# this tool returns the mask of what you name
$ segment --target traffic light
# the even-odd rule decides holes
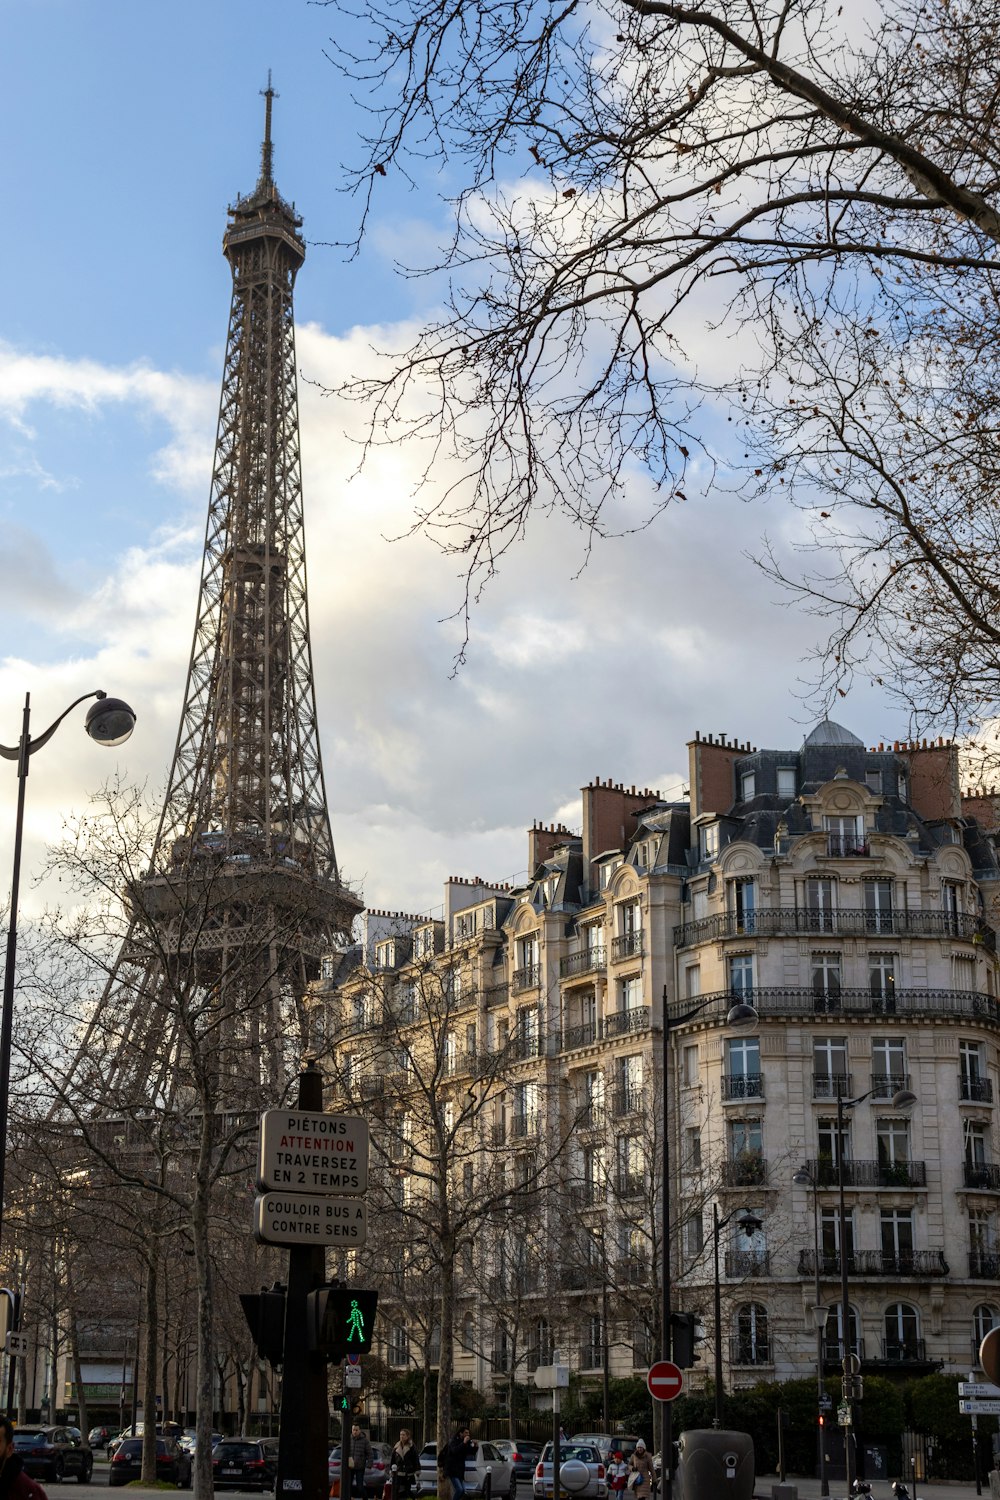
[[[862,1400],[864,1393],[863,1378],[859,1375],[845,1375],[842,1379],[842,1394],[843,1400],[849,1402]]]
[[[700,1360],[700,1345],[706,1336],[696,1314],[688,1312],[671,1313],[671,1345],[673,1362],[682,1369],[690,1368]]]
[[[275,1365],[283,1363],[285,1314],[285,1286],[277,1281],[270,1289],[262,1289],[260,1294],[240,1294],[240,1301],[260,1357]]]
[[[307,1325],[309,1348],[327,1355],[331,1360],[338,1361],[351,1354],[366,1355],[372,1347],[378,1292],[326,1285],[307,1295]]]

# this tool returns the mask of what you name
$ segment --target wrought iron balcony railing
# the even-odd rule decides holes
[[[540,986],[541,981],[541,967],[537,964],[532,964],[515,969],[511,976],[511,989],[514,994]]]
[[[586,974],[605,967],[606,963],[606,950],[603,944],[587,948],[580,952],[560,959],[560,977],[565,978]]]
[[[850,1098],[853,1093],[853,1084],[852,1075],[847,1073],[824,1073],[813,1073],[813,1100],[824,1100],[841,1098]]]
[[[870,1082],[872,1097],[876,1099],[891,1099],[899,1092],[909,1088],[909,1074],[905,1072],[881,1073],[871,1073]]]
[[[767,1163],[763,1156],[755,1152],[749,1151],[722,1163],[722,1182],[725,1187],[739,1187],[764,1185],[767,1180]]]
[[[863,837],[833,833],[827,833],[827,854],[831,857],[863,857],[868,855],[870,851],[868,840]]]
[[[1000,1000],[978,992],[961,990],[895,988],[891,993],[873,995],[870,989],[841,989],[835,992],[819,993],[808,987],[756,987],[735,991],[730,989],[702,997],[705,1006],[699,1011],[699,1022],[716,1020],[721,1025],[735,1002],[752,1003],[763,1020],[808,1015],[880,1016],[891,1015],[927,1017],[942,1021],[1000,1027]],[[682,999],[667,1005],[668,1019],[675,1021],[687,1013],[691,1003]]]
[[[993,1088],[991,1079],[970,1077],[964,1074],[959,1074],[959,1099],[964,1102],[993,1103]]]
[[[843,1165],[845,1187],[858,1188],[921,1188],[926,1186],[926,1165],[923,1161],[899,1162],[890,1163],[874,1160],[845,1159]],[[815,1185],[822,1188],[837,1187],[839,1182],[836,1162],[828,1156],[808,1160],[808,1167]]]
[[[753,936],[809,935],[954,937],[983,943],[992,950],[996,940],[995,930],[978,915],[916,910],[870,911],[863,909],[822,910],[808,907],[759,908],[747,913],[723,912],[675,926],[673,930],[674,945],[680,947],[698,943]]]
[[[930,1250],[895,1253],[872,1250],[849,1253],[847,1257],[848,1276],[901,1277],[928,1278],[948,1275],[949,1268],[942,1252]],[[840,1257],[838,1253],[821,1251],[819,1267],[821,1277],[840,1278]],[[815,1275],[815,1252],[811,1250],[799,1250],[799,1276]]]
[[[520,1139],[537,1135],[539,1126],[539,1115],[533,1111],[524,1113],[514,1113],[511,1120],[511,1138]]]
[[[764,1099],[763,1077],[762,1073],[723,1074],[723,1084],[722,1093],[723,1099],[727,1101],[753,1099]]]
[[[996,1251],[969,1251],[969,1277],[973,1279],[984,1279],[995,1280],[1000,1278],[1000,1254]]]
[[[647,1030],[650,1023],[650,1009],[646,1006],[638,1006],[617,1011],[604,1018],[603,1024],[605,1038],[612,1038]]]
[[[642,1085],[637,1083],[630,1083],[617,1088],[612,1095],[612,1108],[614,1116],[618,1118],[623,1116],[640,1112],[644,1103],[644,1091]]]
[[[771,1276],[769,1253],[765,1251],[743,1250],[728,1250],[725,1256],[725,1273],[726,1277],[745,1279]]]
[[[583,1130],[592,1130],[606,1128],[608,1113],[604,1100],[598,1101],[591,1100],[584,1102],[580,1109],[578,1116],[578,1127]]]
[[[964,1164],[964,1184],[967,1188],[995,1192],[1000,1191],[1000,1164],[992,1163],[971,1163],[967,1161]]]
[[[730,1339],[730,1363],[735,1366],[745,1366],[750,1367],[771,1365],[772,1357],[770,1340],[766,1337],[743,1337],[736,1335]]]
[[[600,1037],[600,1025],[596,1018],[573,1026],[563,1028],[561,1047],[563,1051],[573,1050],[577,1048],[594,1044]]]
[[[643,932],[639,930],[613,938],[611,952],[612,960],[617,961],[625,958],[642,956],[644,951],[643,938]]]
[[[926,1363],[926,1344],[923,1338],[889,1339],[881,1338],[881,1362],[892,1365],[917,1364]]]

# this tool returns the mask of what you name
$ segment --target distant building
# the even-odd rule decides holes
[[[505,1070],[481,1149],[505,1146],[515,1177],[564,1136],[570,1138],[534,1193],[511,1201],[507,1228],[523,1214],[523,1245],[512,1263],[485,1243],[462,1269],[457,1375],[484,1389],[524,1379],[557,1348],[583,1372],[643,1373],[658,1352],[660,1139],[664,993],[669,1025],[673,1306],[701,1312],[707,1336],[695,1383],[713,1370],[713,1203],[721,1220],[722,1364],[726,1388],[816,1372],[815,1292],[830,1310],[821,1352],[831,1374],[841,1360],[840,1253],[846,1247],[850,1282],[849,1348],[878,1373],[967,1372],[983,1333],[1000,1321],[1000,1143],[996,1124],[1000,1021],[994,918],[1000,880],[995,840],[998,798],[960,795],[957,748],[944,742],[868,747],[843,727],[824,721],[793,751],[761,750],[721,737],[691,741],[689,801],[602,780],[583,788],[583,829],[534,825],[529,833],[529,882],[519,889],[451,879],[440,918],[367,912],[360,946],[329,956],[308,1000],[314,1040],[345,1101],[381,1100],[383,1128],[421,1129],[400,1043],[422,1026],[416,994],[423,974],[448,987],[450,1034],[442,1071],[458,1093],[490,1058]],[[391,1366],[421,1363],[387,1285],[382,1306],[383,1352]],[[734,998],[753,1002],[760,1021],[749,1035],[726,1028]],[[840,1246],[836,1157],[843,1152],[848,1237]],[[859,1101],[837,1140],[837,1095]],[[909,1114],[892,1102],[903,1088],[918,1098]],[[743,1209],[759,1222],[750,1236],[739,1225]],[[406,1178],[405,1150],[390,1154]]]

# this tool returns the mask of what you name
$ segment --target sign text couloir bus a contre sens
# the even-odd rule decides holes
[[[369,1136],[367,1122],[357,1117],[299,1111],[267,1110],[261,1117],[260,1144],[257,1185],[260,1190],[287,1190],[295,1193],[361,1195],[367,1190]]]

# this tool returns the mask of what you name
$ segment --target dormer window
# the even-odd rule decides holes
[[[756,778],[754,770],[742,774],[740,779],[741,793],[741,800],[745,802],[753,799],[756,794]]]
[[[866,785],[869,791],[876,795],[881,795],[882,789],[882,774],[880,770],[867,770],[865,778]]]
[[[778,767],[777,772],[777,793],[779,797],[788,798],[794,798],[796,794],[796,771],[794,767]]]
[[[599,881],[599,888],[604,891],[609,884],[612,876],[617,869],[622,865],[623,861],[620,857],[616,859],[609,860],[600,866]]]
[[[711,860],[717,858],[720,845],[719,826],[716,822],[703,827],[699,830],[700,852],[702,860]]]
[[[376,967],[380,969],[389,969],[395,966],[396,958],[396,946],[394,940],[387,940],[376,945]]]

